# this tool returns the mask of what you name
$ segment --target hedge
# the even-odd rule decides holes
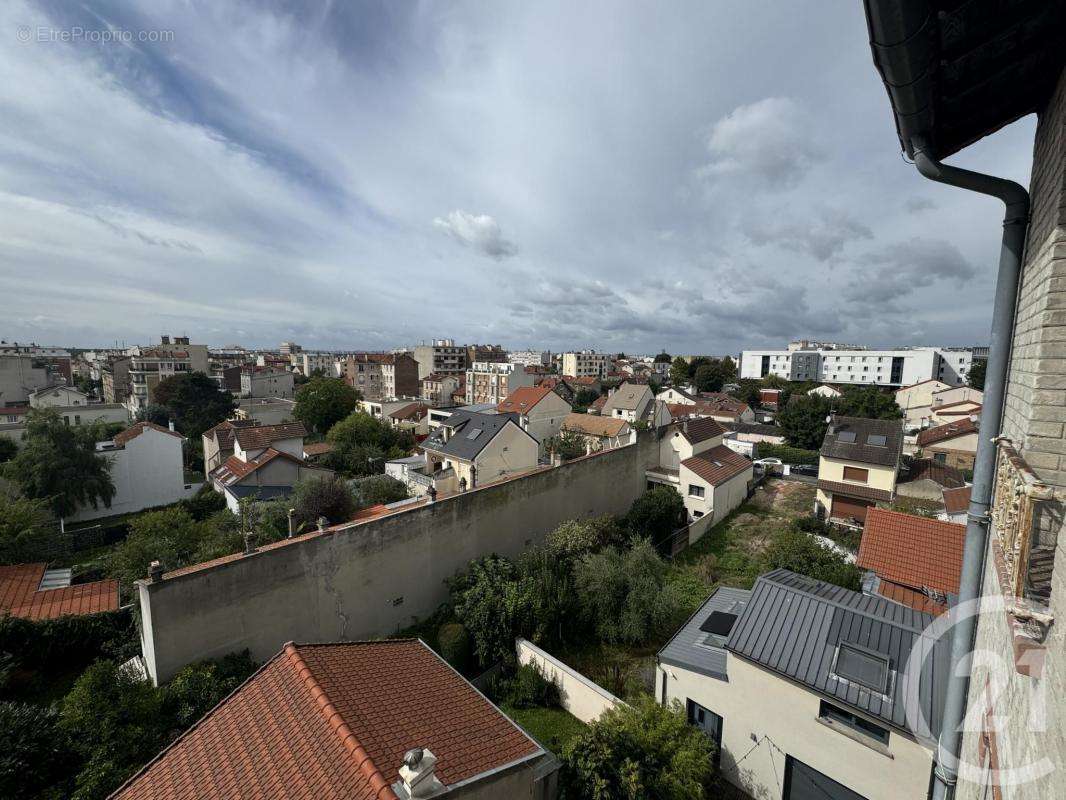
[[[820,457],[818,451],[805,449],[782,445],[759,442],[757,446],[757,454],[759,458],[776,458],[787,464],[808,464],[817,465]]]
[[[127,608],[90,615],[70,615],[48,620],[34,621],[7,615],[0,615],[0,653],[9,653],[19,666],[27,669],[49,671],[74,665],[86,665],[99,658],[111,658],[121,663],[139,652],[139,639],[132,615]]]

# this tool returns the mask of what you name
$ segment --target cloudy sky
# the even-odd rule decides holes
[[[970,344],[986,342],[1001,212],[996,202],[925,181],[901,158],[884,89],[871,62],[861,4],[852,0],[648,2],[216,2],[181,0],[133,3],[4,0],[0,16],[0,338],[80,346],[151,341],[165,332],[212,344],[274,345],[289,338],[315,348],[387,348],[439,337],[526,347],[726,353],[803,336],[869,344]],[[1027,118],[972,147],[953,162],[1027,182],[1034,123]]]

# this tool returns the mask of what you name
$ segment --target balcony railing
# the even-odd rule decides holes
[[[996,481],[991,511],[991,517],[1002,552],[1013,596],[1019,599],[1025,598],[1025,594],[1035,516],[1039,504],[1053,498],[1053,489],[1042,483],[1008,439],[1000,438],[997,443]]]

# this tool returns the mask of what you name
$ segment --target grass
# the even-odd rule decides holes
[[[943,510],[943,505],[938,501],[901,495],[897,494],[892,504],[882,504],[882,506],[891,510],[919,516],[935,517],[939,511]]]
[[[557,754],[574,738],[584,732],[588,727],[564,709],[539,707],[519,709],[503,705],[503,711],[543,746]]]

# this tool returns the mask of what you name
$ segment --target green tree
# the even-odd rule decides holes
[[[855,591],[861,590],[861,571],[855,565],[848,562],[844,555],[823,546],[809,534],[801,530],[791,529],[777,535],[766,552],[766,561],[769,568],[782,568]]]
[[[720,391],[728,379],[726,371],[719,360],[714,360],[708,363],[700,365],[696,370],[693,379],[698,392],[715,392]]]
[[[600,396],[598,392],[588,388],[581,388],[575,395],[572,405],[572,410],[576,413],[584,413]]]
[[[66,746],[66,737],[58,730],[59,714],[55,707],[17,702],[0,702],[0,797],[13,798],[27,798],[40,797],[47,788],[62,784],[78,762]]]
[[[101,502],[108,508],[115,493],[115,488],[110,475],[108,459],[96,452],[94,442],[85,432],[64,423],[58,412],[53,409],[32,409],[28,412],[24,445],[17,455],[3,466],[6,476],[18,486],[26,497],[49,501],[55,515],[63,517],[68,516],[80,507],[89,505],[97,509]]]
[[[323,465],[349,476],[362,476],[380,472],[385,459],[405,456],[413,449],[415,442],[413,435],[408,431],[399,430],[364,412],[355,411],[331,427],[326,437],[334,449],[323,457]]]
[[[494,554],[470,562],[468,569],[447,581],[456,618],[465,626],[473,642],[474,652],[481,667],[486,668],[500,660],[513,661],[515,637],[528,631],[531,611],[531,602],[519,580],[519,575],[515,564],[503,557]]]
[[[566,461],[586,455],[587,447],[585,437],[573,431],[565,430],[545,441],[546,449],[556,452]]]
[[[203,661],[186,666],[167,684],[159,689],[163,693],[164,713],[173,735],[185,731],[245,681],[256,670],[256,665],[247,650],[237,653],[232,653],[217,661]]]
[[[632,705],[621,705],[609,710],[566,746],[562,754],[563,766],[560,780],[567,800],[697,800],[717,797],[713,743],[703,732],[687,723],[683,710],[676,700],[668,707],[658,705],[651,697],[642,696]]]
[[[598,553],[584,556],[575,567],[575,585],[584,613],[601,641],[634,645],[648,643],[655,635],[671,628],[682,612],[680,598],[673,585],[666,582],[667,566],[648,539],[638,539],[627,551],[609,547]]]
[[[306,530],[315,526],[319,518],[323,517],[332,525],[350,520],[356,509],[355,499],[343,478],[334,475],[311,476],[298,482],[294,488],[292,498],[292,506],[295,510],[295,523]]]
[[[828,426],[827,420],[832,411],[832,405],[830,400],[819,395],[802,395],[796,397],[786,404],[777,414],[777,423],[782,430],[789,444],[798,448],[810,450],[819,450]]]
[[[893,395],[885,393],[873,386],[866,387],[848,387],[844,389],[842,396],[833,403],[837,413],[843,416],[847,416],[890,420],[903,418],[903,412],[896,403]]]
[[[574,559],[600,550],[605,547],[612,545],[619,547],[628,543],[628,534],[615,518],[608,514],[584,520],[569,520],[562,523],[554,530],[547,534],[546,547],[554,557],[561,559]]]
[[[166,408],[178,431],[194,442],[199,443],[202,433],[230,417],[236,408],[232,395],[221,388],[216,382],[203,372],[188,372],[166,378],[159,382],[152,393],[154,403]]]
[[[64,549],[58,540],[58,527],[49,501],[45,499],[29,499],[0,485],[0,564],[16,564],[39,561],[49,561],[62,555]]]
[[[150,403],[145,406],[137,410],[135,417],[137,422],[145,421],[165,427],[169,424],[171,417],[170,410],[165,406],[155,403]]]
[[[735,361],[729,356],[725,356],[720,362],[721,369],[726,382],[731,382],[736,380],[737,374],[737,367]]]
[[[5,436],[0,435],[0,464],[5,463],[15,457],[18,452],[18,445],[11,439]]]
[[[970,387],[983,391],[985,382],[987,363],[985,360],[976,360],[972,362],[968,375],[968,383]]]
[[[380,474],[367,476],[349,483],[357,508],[365,508],[373,505],[394,503],[409,498],[409,493],[404,483],[388,475]]]
[[[677,388],[683,387],[689,383],[690,375],[689,364],[682,356],[676,356],[671,363],[670,376],[671,385]]]
[[[644,492],[632,505],[626,517],[627,526],[638,536],[649,538],[655,542],[660,541],[681,526],[684,513],[684,503],[679,493],[671,486],[660,485]]]
[[[297,420],[304,422],[309,429],[325,434],[336,424],[350,415],[356,408],[362,395],[342,379],[314,376],[296,392],[296,402],[293,415]]]
[[[761,383],[759,380],[747,378],[749,379],[741,379],[737,382],[739,387],[738,391],[734,393],[735,397],[749,405],[753,409],[759,408],[760,402],[760,393]]]

